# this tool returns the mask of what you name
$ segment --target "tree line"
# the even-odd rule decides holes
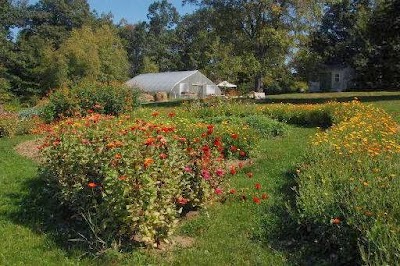
[[[155,1],[148,8],[147,21],[130,24],[123,20],[114,24],[111,14],[98,14],[90,9],[87,0],[41,0],[34,4],[24,0],[0,0],[0,101],[12,96],[25,97],[41,97],[53,89],[76,84],[83,81],[93,81],[108,82],[117,80],[122,81],[140,73],[199,69],[207,74],[213,80],[228,80],[250,90],[266,90],[282,92],[302,87],[307,82],[317,76],[320,65],[338,64],[350,66],[356,70],[355,86],[359,89],[400,89],[400,0],[347,0],[335,1],[291,0],[182,0],[183,4],[193,4],[198,7],[193,13],[181,16],[173,5],[166,0]]]

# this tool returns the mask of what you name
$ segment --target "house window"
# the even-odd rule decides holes
[[[337,83],[341,82],[340,81],[340,74],[338,73],[337,72],[334,76],[334,81]]]

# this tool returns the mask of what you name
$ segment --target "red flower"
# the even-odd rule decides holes
[[[239,149],[235,146],[231,146],[230,149],[232,152],[235,152]]]
[[[166,159],[168,157],[167,154],[163,153],[161,153],[159,157],[161,158],[159,159]]]
[[[236,192],[236,190],[234,189],[232,189],[228,192],[231,194],[235,194]]]
[[[255,189],[259,190],[260,188],[261,190],[261,184],[257,183],[255,185]]]
[[[236,133],[232,134],[231,133],[231,138],[234,139],[238,139],[238,134],[234,134]]]
[[[215,192],[217,195],[221,195],[223,191],[222,190],[221,188],[217,188],[216,187]]]
[[[177,200],[177,202],[181,205],[186,205],[189,201],[189,200],[183,197],[179,197]]]
[[[214,130],[214,126],[212,125],[208,125],[207,128],[207,134],[210,135],[212,134]]]
[[[97,186],[97,184],[93,182],[89,182],[91,183],[88,183],[88,187],[93,189],[94,188],[98,187]]]
[[[341,223],[341,220],[337,217],[332,219],[331,218],[331,223],[336,225]]]
[[[118,179],[122,181],[126,180],[127,178],[127,176],[123,175],[118,178]]]
[[[253,176],[253,173],[252,172],[248,172],[246,175],[250,178],[254,177]]]
[[[231,166],[230,169],[230,173],[231,175],[235,175],[237,172],[236,173],[236,168],[233,166]]]
[[[222,144],[221,138],[216,138],[214,141],[214,146],[218,147],[222,147],[223,143]]]
[[[256,197],[253,197],[253,202],[257,204],[260,204],[261,202],[260,198]]]
[[[176,113],[172,112],[171,112],[167,115],[171,118],[176,116]]]
[[[242,151],[240,151],[239,155],[243,157],[247,156],[246,155],[246,152]]]

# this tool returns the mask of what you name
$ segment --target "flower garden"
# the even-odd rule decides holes
[[[170,240],[172,235],[184,231],[182,223],[187,213],[200,210],[200,221],[207,211],[224,207],[234,215],[235,206],[245,206],[261,218],[278,199],[288,210],[284,219],[294,222],[293,234],[317,241],[323,253],[327,254],[327,263],[369,264],[373,265],[394,264],[400,260],[400,181],[400,142],[399,125],[384,110],[355,101],[346,103],[331,103],[314,105],[260,104],[212,99],[202,101],[188,102],[178,107],[136,108],[118,115],[95,111],[104,109],[104,103],[93,101],[86,112],[70,112],[73,116],[60,119],[50,124],[38,124],[35,134],[46,135],[40,148],[43,157],[39,172],[41,179],[70,224],[80,229],[74,233],[95,252],[111,249],[124,250],[128,247],[157,247]],[[285,140],[295,130],[293,126],[317,128],[317,132],[308,142],[305,137],[300,141],[308,143],[301,156],[284,171],[290,172],[291,200],[280,199],[273,185],[264,179],[260,164],[274,165],[274,155],[263,151],[263,141]],[[262,222],[254,225],[264,229],[258,234],[262,242],[267,241],[270,227]],[[282,181],[275,179],[276,186]],[[277,230],[284,231],[286,226]]]

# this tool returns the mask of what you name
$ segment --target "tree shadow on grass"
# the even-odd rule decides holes
[[[293,265],[361,265],[361,260],[358,253],[357,240],[357,235],[355,231],[349,227],[330,224],[319,224],[305,221],[303,218],[299,224],[299,216],[296,210],[296,194],[295,190],[296,184],[294,172],[287,172],[284,176],[285,183],[278,192],[284,198],[272,205],[266,206],[264,211],[264,215],[261,221],[262,225],[261,234],[258,236],[265,245],[288,254],[287,258]]]
[[[43,177],[38,176],[22,183],[18,193],[11,193],[6,195],[15,206],[15,211],[11,211],[6,214],[7,218],[14,223],[29,228],[34,232],[38,234],[45,234],[57,247],[66,251],[67,256],[79,257],[102,258],[102,262],[107,261],[109,257],[114,255],[114,251],[107,246],[93,238],[90,233],[90,229],[87,222],[79,217],[72,216],[70,211],[60,203],[55,195],[54,190],[49,187]],[[131,251],[138,246],[133,244],[128,246],[123,250],[117,250],[127,252]]]

